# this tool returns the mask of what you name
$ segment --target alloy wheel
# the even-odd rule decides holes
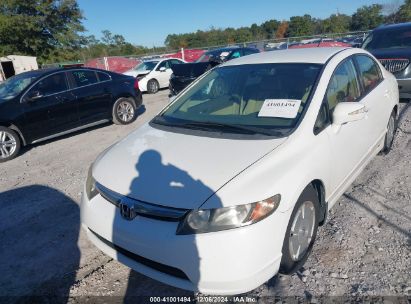
[[[305,201],[300,207],[295,215],[292,224],[290,232],[289,241],[289,250],[291,257],[294,261],[298,261],[302,258],[309,247],[313,238],[314,229],[315,227],[316,215],[314,203],[310,201]]]
[[[128,122],[132,120],[134,116],[134,109],[132,105],[128,102],[120,102],[117,108],[117,114],[120,119],[124,122]]]
[[[15,152],[17,147],[17,143],[15,138],[13,135],[6,131],[0,131],[0,158],[7,158],[11,156]]]
[[[157,92],[158,90],[158,86],[156,81],[153,81],[149,82],[149,91],[152,92]]]

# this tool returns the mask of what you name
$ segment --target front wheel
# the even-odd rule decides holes
[[[290,274],[300,269],[307,259],[315,240],[318,228],[319,212],[319,202],[318,195],[314,187],[310,185],[303,192],[297,202],[292,213],[287,229],[282,250],[282,258],[280,268],[280,273],[286,274]]]
[[[157,93],[159,90],[159,84],[157,80],[156,79],[152,79],[148,81],[147,85],[147,89],[148,93],[153,94]]]
[[[16,132],[8,128],[0,126],[0,163],[3,162],[10,160],[16,157],[18,154],[20,150],[21,146],[21,142],[19,137]]]
[[[132,123],[136,118],[136,107],[134,103],[131,99],[127,98],[119,98],[115,103],[113,107],[113,122],[116,124],[124,125]]]
[[[385,136],[383,149],[381,151],[382,154],[388,154],[390,151],[392,147],[396,131],[397,127],[397,123],[395,111],[393,111],[389,119],[387,126],[387,132]]]

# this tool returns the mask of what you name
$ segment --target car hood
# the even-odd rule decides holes
[[[151,72],[150,70],[145,70],[137,71],[132,69],[130,70],[129,70],[123,73],[125,75],[127,75],[135,77],[143,75],[145,75]]]
[[[369,51],[377,58],[380,59],[399,58],[406,58],[410,59],[411,57],[411,48],[398,48],[396,49],[381,49],[373,50]]]
[[[287,138],[276,138],[252,140],[248,139],[228,139],[197,136],[164,131],[154,128],[147,124],[134,132],[99,156],[93,167],[93,176],[97,182],[117,193],[142,201],[169,207],[191,209],[198,208],[220,188],[234,177],[284,142]]]

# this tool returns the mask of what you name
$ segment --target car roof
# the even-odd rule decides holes
[[[148,62],[158,62],[163,61],[169,58],[157,58],[155,59],[143,60],[141,61],[145,63]]]
[[[380,26],[373,30],[373,31],[378,32],[376,31],[381,31],[393,29],[411,28],[411,22],[408,22],[404,23],[392,24],[382,25]]]
[[[293,49],[289,49],[259,53],[254,54],[242,57],[227,62],[223,65],[226,66],[248,64],[278,63],[310,63],[325,64],[331,57],[340,52],[349,48],[339,47],[319,47],[317,48]]]
[[[236,46],[235,46],[231,47],[220,48],[209,50],[205,53],[207,54],[209,53],[226,52],[231,52],[231,51],[240,49],[240,47]]]
[[[54,67],[50,68],[43,68],[35,70],[28,71],[21,73],[17,74],[19,75],[21,74],[28,75],[32,75],[39,78],[57,72],[67,71],[74,70],[83,69],[87,70],[100,72],[113,73],[113,72],[100,69],[96,68],[86,67]]]
[[[19,75],[21,74],[28,75],[32,75],[36,77],[40,77],[47,74],[52,73],[56,71],[62,70],[62,68],[44,68],[42,69],[33,70],[29,71],[26,71],[22,73],[17,74]]]

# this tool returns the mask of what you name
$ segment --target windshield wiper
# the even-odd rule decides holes
[[[217,129],[239,133],[241,133],[245,132],[249,134],[260,134],[269,136],[278,135],[278,132],[269,132],[269,131],[262,128],[255,127],[249,126],[245,126],[233,124],[227,124],[211,122],[192,122],[188,123],[178,124],[177,126],[185,127],[190,128],[198,128],[205,129],[209,130],[210,128],[213,129]]]
[[[160,116],[156,116],[152,121],[153,123],[166,126],[173,127],[179,127],[191,129],[196,129],[209,131],[211,129],[217,130],[221,130],[238,133],[256,134],[260,134],[268,136],[284,136],[282,129],[274,130],[271,129],[269,130],[262,128],[253,126],[249,126],[234,124],[227,124],[207,121],[203,122],[200,121],[178,122],[167,121],[164,117]],[[285,128],[287,131],[291,128]]]

